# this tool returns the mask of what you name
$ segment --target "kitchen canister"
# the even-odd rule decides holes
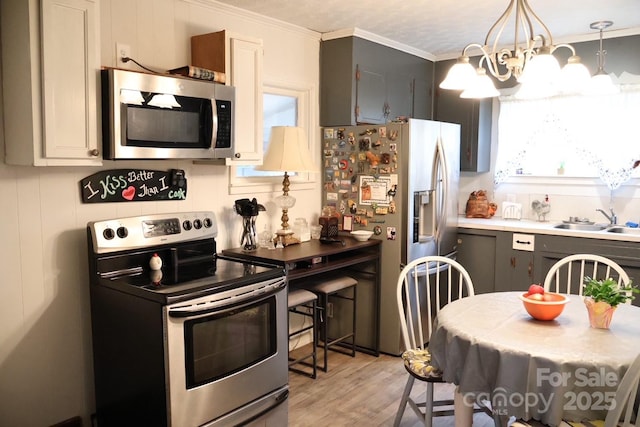
[[[311,234],[309,226],[305,218],[296,218],[292,227],[294,234],[301,242],[305,242],[311,240]]]

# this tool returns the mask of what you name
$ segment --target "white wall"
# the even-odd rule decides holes
[[[101,170],[132,167],[166,170],[172,168],[184,169],[188,180],[188,195],[186,201],[176,201],[94,204],[81,204],[79,181],[100,169],[87,167],[36,168],[11,166],[0,163],[0,413],[0,426],[47,426],[78,415],[83,416],[84,426],[90,426],[89,416],[95,409],[94,401],[87,261],[86,228],[87,221],[140,214],[195,210],[213,210],[219,219],[218,249],[240,245],[241,220],[232,210],[234,200],[244,197],[256,197],[267,206],[280,189],[277,185],[274,193],[228,195],[229,170],[226,166],[195,165],[187,161],[131,162],[106,162]],[[115,66],[115,42],[130,44],[135,60],[153,68],[169,69],[190,63],[190,36],[225,29],[264,41],[264,79],[271,81],[288,81],[297,85],[317,87],[319,80],[319,34],[247,14],[211,1],[183,0],[101,0],[101,59],[104,66]],[[290,192],[299,200],[289,217],[315,218],[320,210],[320,185],[316,189]],[[259,220],[259,230],[266,218],[274,220],[273,229],[277,226],[280,212],[267,212]],[[4,159],[4,137],[0,135],[0,158]],[[317,139],[311,142],[316,153],[321,153]],[[317,127],[317,105],[312,123]]]

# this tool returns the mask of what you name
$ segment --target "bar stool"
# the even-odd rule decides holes
[[[298,329],[289,332],[289,340],[310,330],[312,330],[313,339],[311,352],[301,355],[296,358],[289,356],[289,370],[309,377],[315,379],[317,371],[317,347],[318,343],[317,324],[317,295],[305,289],[289,288],[288,297],[288,309],[289,313],[294,313],[311,318],[311,325],[305,325],[306,322]],[[311,373],[293,366],[298,364],[311,367]],[[313,359],[311,363],[307,362],[309,358]]]
[[[358,282],[354,278],[347,276],[331,276],[324,279],[298,285],[300,287],[308,290],[316,294],[319,299],[319,304],[318,308],[320,316],[320,338],[323,342],[322,346],[324,350],[323,360],[324,364],[320,367],[324,372],[328,372],[328,349],[355,357],[356,323],[356,286]],[[338,299],[352,301],[352,308],[351,331],[344,334],[336,338],[329,338],[330,325],[330,321],[334,316],[333,304],[329,299]],[[337,344],[345,347],[347,343],[350,351],[344,351],[337,348]],[[346,292],[342,292],[351,288],[351,296]]]

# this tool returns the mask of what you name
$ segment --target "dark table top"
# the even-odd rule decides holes
[[[253,251],[247,252],[240,247],[222,250],[222,255],[226,256],[265,262],[268,263],[275,263],[283,265],[311,259],[317,257],[322,257],[339,254],[350,251],[377,248],[381,243],[381,241],[373,238],[363,242],[360,242],[349,236],[339,236],[339,238],[345,242],[344,246],[338,243],[322,243],[316,239],[278,249],[271,249],[259,248]]]

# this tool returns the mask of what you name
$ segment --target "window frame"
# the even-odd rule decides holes
[[[316,139],[316,126],[313,118],[317,116],[317,90],[315,86],[279,81],[270,81],[263,84],[263,94],[270,94],[296,97],[298,103],[297,114],[297,125],[305,129],[313,162],[319,164],[318,159]],[[229,194],[264,193],[278,191],[282,188],[283,176],[238,176],[237,171],[238,166],[233,165],[229,169]],[[291,187],[296,190],[309,190],[315,188],[318,174],[314,173],[297,173],[290,175],[290,182],[295,185]]]

